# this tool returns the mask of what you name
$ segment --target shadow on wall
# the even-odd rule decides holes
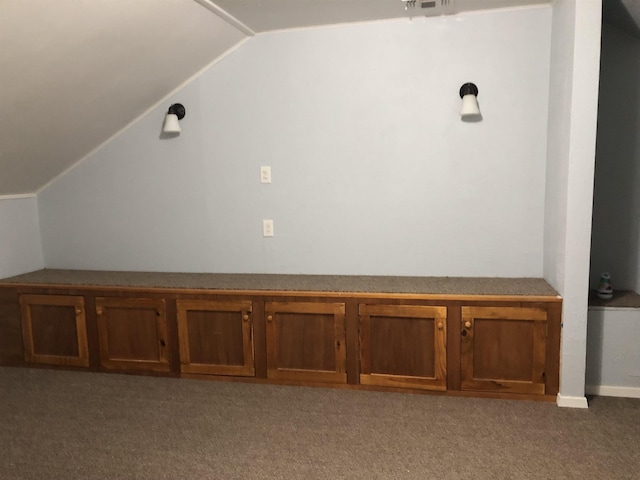
[[[632,308],[625,309],[597,308],[591,308],[588,315],[588,329],[585,385],[588,393],[625,397],[640,398],[640,351],[637,347],[640,341],[640,309]]]
[[[623,0],[605,0],[602,5],[603,13],[603,19],[608,23],[616,26],[630,35],[640,39],[640,30],[639,19],[631,13]],[[626,0],[632,2],[635,0]]]
[[[640,187],[640,40],[610,25],[603,25],[602,42],[594,197],[592,230],[591,271],[591,288],[596,288],[601,272],[610,271],[614,289],[640,290]]]
[[[589,386],[597,386],[602,385],[603,349],[604,347],[603,342],[604,338],[603,331],[605,312],[604,310],[589,311],[587,343],[586,368],[586,376],[585,383]]]

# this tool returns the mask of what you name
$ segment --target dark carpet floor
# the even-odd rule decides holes
[[[563,409],[548,403],[463,398],[217,382],[18,368],[0,368],[0,479],[83,479],[353,479],[640,479],[640,399],[592,398],[588,410]]]

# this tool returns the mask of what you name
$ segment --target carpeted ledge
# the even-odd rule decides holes
[[[343,293],[347,292],[457,295],[505,295],[558,296],[557,292],[544,280],[540,278],[449,277],[371,276],[329,275],[240,274],[99,271],[45,269],[0,280],[0,285],[24,284],[31,285],[79,286],[90,287],[129,287],[175,289],[246,290],[267,292],[274,291],[309,291]]]

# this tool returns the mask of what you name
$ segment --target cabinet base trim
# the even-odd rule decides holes
[[[358,391],[370,391],[392,393],[405,393],[457,397],[465,397],[510,400],[521,400],[556,403],[557,399],[555,395],[533,395],[498,392],[492,392],[444,390],[443,391],[412,388],[382,386],[372,385],[309,381],[250,377],[218,376],[181,373],[179,378],[226,382],[232,382],[299,387],[343,389]]]
[[[385,386],[391,387],[412,388],[429,390],[444,391],[446,390],[446,380],[442,379],[419,377],[396,375],[374,374],[360,374],[360,383],[364,385]]]

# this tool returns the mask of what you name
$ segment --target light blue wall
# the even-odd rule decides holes
[[[35,196],[26,196],[22,197],[0,197],[0,279],[44,268],[44,261],[38,220],[37,201]]]
[[[443,17],[359,24],[258,35],[38,194],[46,265],[52,268],[238,272],[542,277],[551,15],[550,6]],[[460,122],[458,88],[469,80],[479,85],[482,123]],[[159,140],[164,110],[176,100],[188,108],[181,137]],[[274,219],[275,237],[263,239],[261,229],[263,218]],[[273,184],[259,184],[259,166],[272,166]]]
[[[640,331],[640,309],[634,308],[611,308],[593,307],[589,310],[588,321],[587,360],[586,377],[587,393],[604,395],[640,398]]]
[[[585,369],[591,224],[598,99],[598,81],[602,6],[600,1],[565,0],[553,3],[553,23],[551,43],[551,64],[545,217],[544,277],[563,297],[563,320],[559,406],[587,407],[585,392]]]
[[[611,273],[613,288],[640,291],[640,40],[610,26],[603,28],[596,164],[591,264],[591,287],[597,288],[600,274],[605,271]]]
[[[593,222],[591,261],[591,288],[597,288],[601,272],[609,271],[614,289],[640,291],[640,39],[631,36],[612,26],[604,24],[602,34],[602,45]],[[590,307],[588,322],[586,384],[588,393],[594,394],[640,398],[640,309]]]

